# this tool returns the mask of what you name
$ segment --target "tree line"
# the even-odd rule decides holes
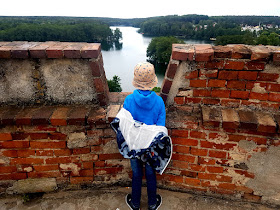
[[[109,44],[113,44],[115,42],[119,42],[122,37],[122,35],[119,29],[112,31],[107,23],[97,20],[93,18],[83,18],[61,17],[0,17],[0,41],[36,41],[40,42],[49,41],[82,42],[97,42]]]

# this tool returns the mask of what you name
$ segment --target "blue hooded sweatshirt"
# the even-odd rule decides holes
[[[130,112],[134,120],[136,120],[144,123],[148,125],[152,125],[157,124],[155,125],[165,126],[165,121],[166,117],[165,106],[163,101],[161,97],[157,95],[154,91],[142,90],[134,90],[133,94],[128,95],[125,100],[124,103],[123,107]]]

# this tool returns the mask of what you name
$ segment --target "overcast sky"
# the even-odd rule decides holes
[[[93,17],[133,18],[148,17],[170,15],[199,14],[212,16],[229,15],[259,15],[280,16],[280,0],[267,0],[263,1],[253,0],[233,0],[229,1],[225,0],[156,0],[87,0],[47,0],[43,1],[37,0],[1,0],[0,9],[0,16],[70,16]]]

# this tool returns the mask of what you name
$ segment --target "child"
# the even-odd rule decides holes
[[[166,116],[164,103],[161,97],[157,95],[154,91],[150,91],[157,85],[158,81],[157,77],[155,74],[154,66],[147,62],[139,63],[135,66],[134,71],[134,78],[132,83],[136,90],[131,94],[127,96],[124,102],[123,108],[130,112],[134,120],[144,123],[148,125],[154,125],[165,126],[165,120]],[[162,200],[161,196],[156,193],[157,188],[156,183],[156,174],[154,169],[148,164],[141,161],[140,159],[132,158],[130,161],[133,174],[132,179],[132,193],[126,196],[126,202],[128,206],[132,209],[139,209],[140,207],[141,192],[143,172],[143,166],[145,166],[145,174],[147,183],[148,205],[148,209],[154,210],[159,208],[161,204]]]

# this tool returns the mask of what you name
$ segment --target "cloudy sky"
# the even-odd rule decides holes
[[[38,0],[1,0],[0,16],[71,16],[94,17],[134,18],[170,15],[199,14],[212,16],[221,15],[259,15],[280,16],[280,0],[267,0],[263,1],[251,0],[234,0],[230,1],[222,0],[153,0],[84,0],[48,0],[44,1]]]

